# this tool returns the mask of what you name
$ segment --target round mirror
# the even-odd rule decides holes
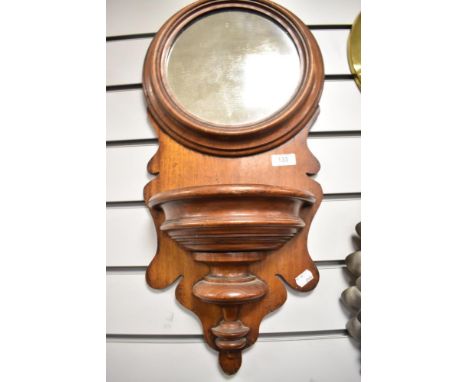
[[[301,70],[300,59],[294,42],[282,27],[268,18],[253,12],[238,10],[226,10],[212,13],[194,20],[178,35],[167,57],[166,80],[170,92],[176,103],[188,113],[208,123],[227,126],[252,124],[266,119],[275,114],[289,103],[297,91],[301,78]]]

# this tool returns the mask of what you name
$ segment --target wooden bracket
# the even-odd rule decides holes
[[[157,252],[147,270],[147,283],[154,288],[164,288],[177,281],[176,297],[181,304],[196,314],[200,320],[207,343],[219,352],[219,361],[224,373],[233,374],[241,367],[241,351],[255,343],[262,318],[283,304],[287,296],[285,284],[299,291],[311,291],[319,282],[319,273],[307,250],[307,238],[310,224],[322,200],[322,188],[313,178],[321,166],[307,147],[308,132],[316,116],[324,78],[322,57],[316,42],[306,26],[295,15],[270,1],[235,1],[203,0],[188,6],[168,20],[155,37],[146,56],[143,82],[150,118],[159,138],[159,149],[148,165],[148,171],[155,176],[144,188],[145,201],[152,214],[158,238]],[[286,30],[296,46],[301,61],[302,79],[294,97],[285,107],[268,119],[246,126],[221,127],[198,119],[178,106],[167,87],[165,63],[173,42],[187,24],[206,14],[233,9],[254,12],[269,18]]]

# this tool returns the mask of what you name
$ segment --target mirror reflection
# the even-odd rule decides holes
[[[231,10],[213,13],[198,19],[191,23],[176,39],[167,59],[167,82],[171,93],[177,103],[187,112],[202,120],[218,125],[238,125],[255,123],[267,118],[279,111],[293,98],[300,81],[300,62],[297,50],[291,38],[279,25],[267,18],[255,13],[244,11]]]

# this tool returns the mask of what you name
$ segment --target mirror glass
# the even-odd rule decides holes
[[[242,125],[255,123],[270,117],[284,107],[296,93],[301,77],[300,59],[294,43],[285,30],[273,21],[257,13],[238,10],[228,10],[212,13],[195,20],[184,29],[175,40],[167,59],[166,78],[172,97],[187,112],[204,121],[219,125]]]

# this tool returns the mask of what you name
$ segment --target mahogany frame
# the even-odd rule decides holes
[[[241,367],[242,351],[257,341],[261,319],[284,303],[287,297],[285,284],[299,291],[311,291],[319,282],[319,273],[307,250],[307,238],[310,225],[323,197],[321,186],[312,177],[320,170],[320,164],[307,147],[308,131],[318,114],[324,79],[323,62],[319,47],[307,27],[289,11],[267,0],[202,0],[187,6],[170,18],[159,31],[148,49],[143,72],[143,86],[148,106],[149,118],[159,137],[159,149],[148,164],[148,171],[155,176],[144,188],[144,198],[153,218],[158,238],[157,252],[147,269],[146,278],[150,287],[162,289],[177,281],[176,296],[179,302],[199,317],[207,344],[219,352],[219,363],[224,373],[233,374]],[[301,61],[302,79],[292,100],[272,117],[254,124],[222,127],[202,121],[182,109],[171,96],[165,77],[167,55],[176,37],[193,20],[205,14],[226,9],[240,9],[264,15],[283,27],[295,43]],[[297,163],[287,166],[272,166],[273,155],[293,154]]]
[[[257,153],[278,146],[289,139],[310,122],[317,107],[323,87],[324,70],[322,56],[317,43],[307,27],[294,15],[281,6],[268,1],[246,0],[242,1],[220,0],[204,0],[192,4],[184,8],[169,19],[159,31],[148,49],[143,72],[143,86],[150,112],[167,133],[184,145],[205,153],[227,156],[237,156]],[[221,129],[216,125],[201,121],[183,110],[170,95],[165,74],[167,56],[175,39],[191,21],[203,15],[217,11],[231,9],[247,10],[258,13],[271,19],[279,25],[289,34],[296,46],[301,63],[302,79],[295,96],[284,108],[268,119],[250,125],[225,126]]]

